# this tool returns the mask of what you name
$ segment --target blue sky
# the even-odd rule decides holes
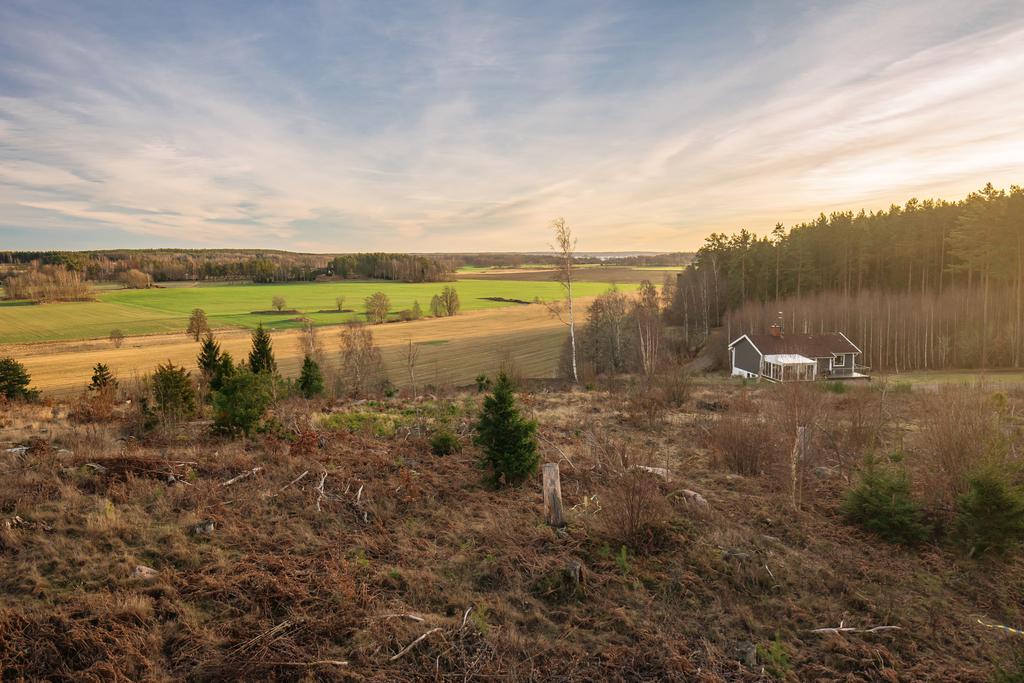
[[[78,2],[5,0],[0,6],[0,249],[145,247],[266,247],[314,251],[406,251],[536,250],[548,247],[551,219],[563,215],[577,232],[581,250],[690,250],[710,232],[744,227],[763,234],[777,221],[792,222],[834,209],[882,208],[913,196],[957,198],[989,181],[1002,186],[1024,182],[1024,3],[1018,2],[535,2]]]

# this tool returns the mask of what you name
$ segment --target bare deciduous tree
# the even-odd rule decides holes
[[[566,292],[565,305],[561,302],[551,302],[546,304],[550,312],[569,327],[572,378],[574,382],[578,383],[577,357],[572,286],[574,277],[573,264],[576,245],[576,241],[564,218],[558,218],[551,223],[555,233],[555,243],[552,247],[559,260],[556,272],[556,278]]]
[[[414,398],[418,397],[417,396],[416,367],[419,357],[420,347],[409,337],[405,357],[410,384]]]
[[[109,339],[115,348],[121,348],[125,339],[125,335],[122,330],[118,329],[112,329],[109,335]]]
[[[280,295],[277,295],[272,298],[272,305],[274,309],[278,311],[282,311],[285,307],[286,301],[284,297]]]
[[[202,309],[196,308],[191,313],[186,333],[191,336],[198,342],[203,335],[210,330],[206,314]]]
[[[368,320],[377,324],[385,323],[391,307],[390,298],[384,292],[377,292],[365,299],[365,307]]]
[[[649,378],[655,373],[659,364],[663,324],[661,319],[658,290],[650,281],[644,281],[641,285],[639,295],[633,307],[633,313],[637,327],[637,349],[640,356],[640,364],[645,375]]]
[[[335,302],[336,308],[338,312],[342,312],[344,309],[345,296],[336,296]]]
[[[303,355],[311,357],[317,364],[322,366],[324,354],[322,345],[318,335],[318,331],[314,324],[310,320],[306,320],[303,324],[299,338],[300,347]]]
[[[445,316],[453,316],[457,314],[460,308],[460,301],[456,289],[450,285],[444,287],[440,296],[444,311]]]
[[[340,338],[340,355],[341,377],[345,391],[354,396],[364,395],[371,386],[381,380],[383,375],[382,357],[379,348],[375,345],[372,331],[362,323],[352,321],[343,327]]]

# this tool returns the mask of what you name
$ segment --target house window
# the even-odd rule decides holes
[[[846,357],[843,355],[838,355],[833,360],[833,367],[845,367],[845,362]]]

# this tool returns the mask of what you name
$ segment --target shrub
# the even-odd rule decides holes
[[[659,541],[669,517],[669,505],[660,488],[660,482],[657,475],[635,467],[627,467],[605,488],[600,497],[606,533],[614,540],[627,545],[635,551],[648,549]]]
[[[448,430],[442,430],[435,433],[431,439],[430,444],[432,453],[439,456],[450,455],[460,451],[461,445],[457,436]]]
[[[839,395],[845,394],[847,390],[847,387],[845,383],[841,381],[827,381],[822,384],[822,388],[827,392]]]
[[[155,402],[159,413],[164,420],[175,422],[192,417],[195,413],[196,407],[196,395],[189,372],[183,367],[176,367],[169,360],[166,365],[161,365],[154,373],[151,380]]]
[[[928,534],[921,509],[910,496],[910,481],[905,471],[883,467],[873,461],[869,461],[857,486],[849,491],[842,506],[842,510],[847,519],[878,535],[889,542],[913,545],[924,540]]]
[[[324,386],[323,377],[319,366],[311,356],[305,355],[301,371],[297,383],[298,389],[302,396],[307,399],[311,399],[320,396],[324,393]]]
[[[267,410],[274,403],[275,394],[273,377],[265,373],[255,373],[244,371],[225,379],[221,388],[213,393],[212,399],[214,415],[214,428],[221,433],[250,435],[258,428]]]
[[[0,396],[8,400],[20,399],[33,400],[38,396],[38,391],[29,388],[31,378],[24,365],[10,357],[0,358]]]
[[[770,467],[775,459],[777,451],[773,433],[769,425],[757,418],[724,415],[713,423],[709,432],[711,445],[714,451],[717,465],[732,472],[748,476],[760,474]]]
[[[997,414],[987,394],[980,387],[950,386],[923,394],[919,399],[922,423],[917,442],[923,462],[922,472],[925,495],[930,504],[939,509],[953,510],[960,496],[968,490],[969,477],[981,467],[999,463],[1007,453],[1001,437]]]
[[[485,398],[483,408],[476,426],[477,435],[475,441],[483,450],[483,464],[491,470],[492,481],[496,484],[518,484],[533,474],[536,469],[539,459],[536,449],[536,422],[523,418],[515,401],[513,385],[507,374],[501,372],[492,393]]]
[[[273,352],[271,338],[260,323],[252,335],[252,344],[248,359],[248,366],[250,371],[255,374],[264,373],[272,374],[276,372],[277,367]]]
[[[658,376],[656,385],[659,391],[662,400],[668,408],[681,408],[689,401],[692,385],[690,374],[682,368],[678,367],[668,371],[662,375]]]
[[[120,348],[123,344],[125,337],[125,335],[123,331],[119,329],[113,329],[109,334],[109,340],[115,348]]]
[[[959,497],[957,508],[958,514],[955,527],[956,540],[967,548],[971,556],[989,552],[1004,553],[1024,540],[1024,492],[1012,485],[996,471],[983,471],[970,478],[968,491]]]

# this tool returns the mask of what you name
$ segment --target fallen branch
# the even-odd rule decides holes
[[[981,618],[977,618],[977,623],[988,628],[1004,631],[1019,636],[1024,636],[1024,630],[1018,629],[1000,624],[989,624],[984,622]]]
[[[406,618],[418,622],[425,622],[424,618],[418,616],[413,614],[404,614],[394,614],[382,615],[378,618],[384,619],[397,618]]]
[[[310,667],[323,665],[342,666],[348,666],[350,662],[342,660],[317,660],[315,661],[306,662],[292,661],[280,662],[280,665],[287,666],[295,666]]]
[[[264,468],[257,466],[248,471],[241,474],[228,480],[228,481],[222,483],[221,487],[226,487],[232,485],[257,473]]]
[[[838,627],[829,627],[810,630],[811,633],[822,634],[857,633],[874,633],[892,630],[903,630],[898,626],[878,626],[866,629],[862,629],[851,627],[845,627],[843,620]]]
[[[471,604],[465,611],[461,627],[463,629],[465,628],[469,615],[473,608]]]
[[[544,435],[537,434],[538,438],[553,448],[559,453],[560,457],[560,461],[565,460],[575,471],[576,467],[573,463],[559,446],[543,436]]]
[[[282,492],[288,488],[304,478],[309,473],[308,469],[301,474],[280,489],[279,488],[279,493]]]
[[[395,655],[391,657],[389,661],[396,661],[414,648],[419,643],[432,634],[442,629],[440,627],[436,627],[429,630],[420,636]]]
[[[327,471],[325,469],[321,474],[320,480],[316,488],[318,495],[316,503],[316,508],[317,512],[321,512],[321,502],[326,495],[324,489],[325,482],[328,475]]]

